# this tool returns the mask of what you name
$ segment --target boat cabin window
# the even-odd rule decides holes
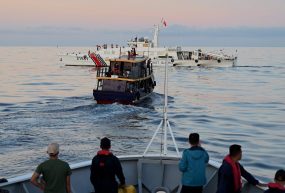
[[[112,62],[110,66],[111,75],[112,74],[119,75],[121,71],[121,64],[120,63],[122,62]]]
[[[102,89],[104,91],[110,91],[121,92],[125,92],[126,88],[126,81],[110,80],[102,80],[104,81]]]

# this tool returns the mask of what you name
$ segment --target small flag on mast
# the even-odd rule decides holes
[[[167,24],[164,18],[162,18],[161,22],[166,28]]]

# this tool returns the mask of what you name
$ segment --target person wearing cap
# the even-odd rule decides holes
[[[102,137],[100,144],[101,150],[97,152],[97,154],[92,160],[90,179],[90,180],[94,187],[95,191],[95,193],[117,193],[118,191],[118,183],[116,180],[115,176],[117,176],[120,182],[120,186],[124,186],[125,184],[125,179],[121,165],[121,164],[118,158],[110,152],[111,145],[111,141],[108,138],[104,137],[103,139]]]
[[[44,193],[71,193],[70,182],[71,169],[70,168],[68,163],[59,159],[58,157],[59,151],[59,145],[56,143],[52,143],[48,145],[47,152],[49,156],[49,159],[40,164],[36,169],[31,179],[31,183],[42,190],[43,190]],[[42,174],[42,179],[41,177],[39,181],[38,179]]]
[[[264,192],[265,193],[285,193],[285,170],[281,169],[280,169],[276,172],[274,180],[276,182],[269,183],[268,186],[269,189]]]
[[[247,171],[244,168],[239,162],[240,161],[242,157],[242,153],[241,146],[236,144],[234,144],[230,146],[229,151],[229,155],[228,155],[224,158],[223,162],[218,171],[218,181],[217,192],[215,193],[241,193],[242,185],[241,177],[243,177],[252,185],[266,186],[266,184],[262,184],[257,180]]]
[[[206,167],[209,160],[209,156],[207,152],[204,148],[201,147],[200,142],[200,138],[198,133],[191,133],[189,136],[189,142],[191,146],[190,148],[184,150],[183,153],[182,158],[179,163],[179,169],[182,173],[182,184],[181,193],[202,193],[203,189],[203,187],[206,183]]]

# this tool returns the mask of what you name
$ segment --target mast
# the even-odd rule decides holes
[[[151,140],[145,150],[143,154],[143,156],[145,156],[149,149],[152,143],[159,131],[160,130],[162,130],[163,137],[163,141],[161,142],[163,146],[163,155],[167,155],[168,153],[168,133],[169,133],[172,139],[177,155],[177,156],[181,156],[180,155],[177,144],[176,143],[175,138],[170,125],[167,114],[168,104],[168,61],[169,59],[167,53],[166,55],[165,68],[164,87],[164,103],[163,114],[163,118],[157,128]],[[161,149],[161,153],[162,155],[162,151]]]
[[[154,25],[154,29],[153,44],[154,49],[155,48],[159,46],[158,39],[160,27],[159,24],[158,25]]]

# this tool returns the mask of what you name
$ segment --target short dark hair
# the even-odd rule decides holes
[[[241,145],[235,144],[234,144],[230,146],[229,151],[230,156],[234,156],[238,155],[241,151]]]
[[[189,143],[192,145],[197,145],[199,142],[199,134],[197,133],[190,133],[189,136]]]
[[[111,147],[111,143],[110,139],[109,139],[106,137],[105,137],[101,139],[100,146],[102,149],[109,149]]]
[[[275,180],[278,181],[285,181],[285,171],[283,169],[279,169],[276,173],[275,176]]]

